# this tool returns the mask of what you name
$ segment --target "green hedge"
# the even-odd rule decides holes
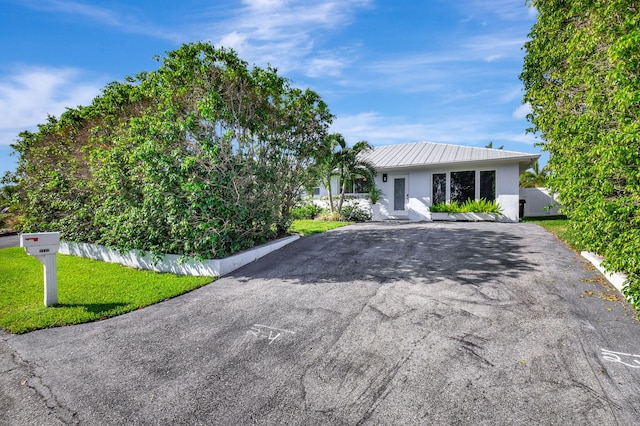
[[[579,246],[604,256],[607,269],[628,273],[628,285],[624,290],[636,307],[640,309],[640,136],[640,16],[637,2],[629,0],[598,1],[576,0],[561,2],[534,0],[530,2],[538,11],[538,18],[525,45],[526,54],[522,76],[525,88],[524,101],[531,105],[530,119],[533,129],[542,140],[542,148],[549,152],[549,184],[559,195],[563,212],[570,220],[571,230]]]
[[[456,213],[492,213],[500,215],[502,214],[502,207],[495,201],[488,201],[483,198],[476,200],[472,200],[470,199],[463,203],[460,203],[455,200],[449,203],[443,202],[435,204],[429,207],[431,212]]]
[[[273,69],[249,68],[234,52],[199,43],[186,45],[166,55],[158,70],[107,85],[91,105],[68,110],[59,119],[52,117],[35,132],[23,132],[14,147],[19,155],[16,184],[23,215],[22,231],[60,231],[64,239],[102,244],[125,250],[136,249],[198,257],[221,257],[265,241],[285,232],[291,223],[290,211],[298,199],[301,189],[318,181],[317,163],[326,152],[325,136],[332,117],[326,105],[315,92],[294,88]]]

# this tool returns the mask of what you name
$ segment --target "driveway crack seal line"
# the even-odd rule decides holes
[[[355,321],[362,315],[366,308],[376,309],[371,307],[369,303],[377,296],[381,288],[382,287],[378,287],[373,295],[369,296],[366,302],[362,306],[357,313],[355,313],[352,317],[348,319],[347,324],[343,327],[338,336],[334,339],[331,342],[328,346],[326,352],[327,352],[337,344]]]
[[[488,365],[492,367],[496,366],[493,364],[484,357],[480,355],[476,352],[474,348],[483,349],[483,347],[472,342],[466,339],[471,336],[478,339],[486,341],[487,340],[481,337],[471,334],[467,334],[461,338],[457,337],[449,337],[449,339],[457,341],[461,343],[459,350],[464,350],[471,354],[477,358],[483,363]]]
[[[624,409],[621,405],[612,400],[605,395],[601,394],[594,389],[572,378],[572,382],[578,386],[588,391],[589,391],[600,399],[606,401],[610,408],[610,410],[616,420],[618,419],[612,407],[614,407],[619,410]],[[583,355],[587,360],[590,358],[584,346],[583,338],[578,338],[578,339]],[[593,368],[591,368],[591,371],[602,392],[605,392],[601,383],[598,376]]]
[[[606,396],[601,394],[597,391],[589,386],[574,379],[571,379],[572,383],[577,386],[585,390],[589,393],[601,400],[606,400],[609,405],[614,407],[618,409],[618,410],[622,410],[622,406],[613,401]]]
[[[14,350],[12,350],[13,360],[15,364],[24,368],[30,377],[29,379],[23,381],[21,384],[33,390],[44,402],[57,418],[65,424],[72,425],[76,425],[81,424],[77,418],[77,412],[72,411],[58,400],[52,391],[50,387],[43,382],[42,378],[35,373],[33,365],[21,358],[19,354]]]
[[[394,380],[398,372],[412,356],[414,351],[412,351],[409,355],[396,363],[384,377],[380,384],[375,392],[374,398],[369,408],[355,425],[362,425],[367,421],[390,392],[389,383]],[[363,394],[359,399],[362,398]]]

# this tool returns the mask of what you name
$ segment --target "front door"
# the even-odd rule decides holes
[[[408,180],[407,176],[398,176],[393,178],[393,190],[392,211],[394,216],[398,215],[402,216],[407,214],[406,205],[408,198]]]

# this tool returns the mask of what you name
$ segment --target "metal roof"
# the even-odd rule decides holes
[[[362,157],[370,162],[378,169],[414,167],[430,165],[450,165],[460,163],[517,161],[523,170],[529,167],[533,161],[541,156],[538,154],[534,154],[510,151],[500,149],[482,148],[438,143],[428,142],[415,142],[404,144],[377,146],[372,150],[362,153]]]

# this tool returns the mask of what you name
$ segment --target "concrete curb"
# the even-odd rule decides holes
[[[615,288],[622,293],[623,288],[627,279],[626,275],[622,273],[613,273],[606,271],[602,264],[604,258],[594,253],[586,251],[582,251],[581,255],[592,263],[607,279]]]
[[[277,240],[223,259],[210,259],[202,261],[190,260],[181,260],[179,255],[166,254],[159,259],[154,260],[152,254],[135,250],[122,253],[99,245],[61,241],[59,253],[119,264],[139,269],[152,270],[158,272],[168,272],[180,275],[205,276],[217,277],[225,275],[274,251],[300,238],[299,234]]]

